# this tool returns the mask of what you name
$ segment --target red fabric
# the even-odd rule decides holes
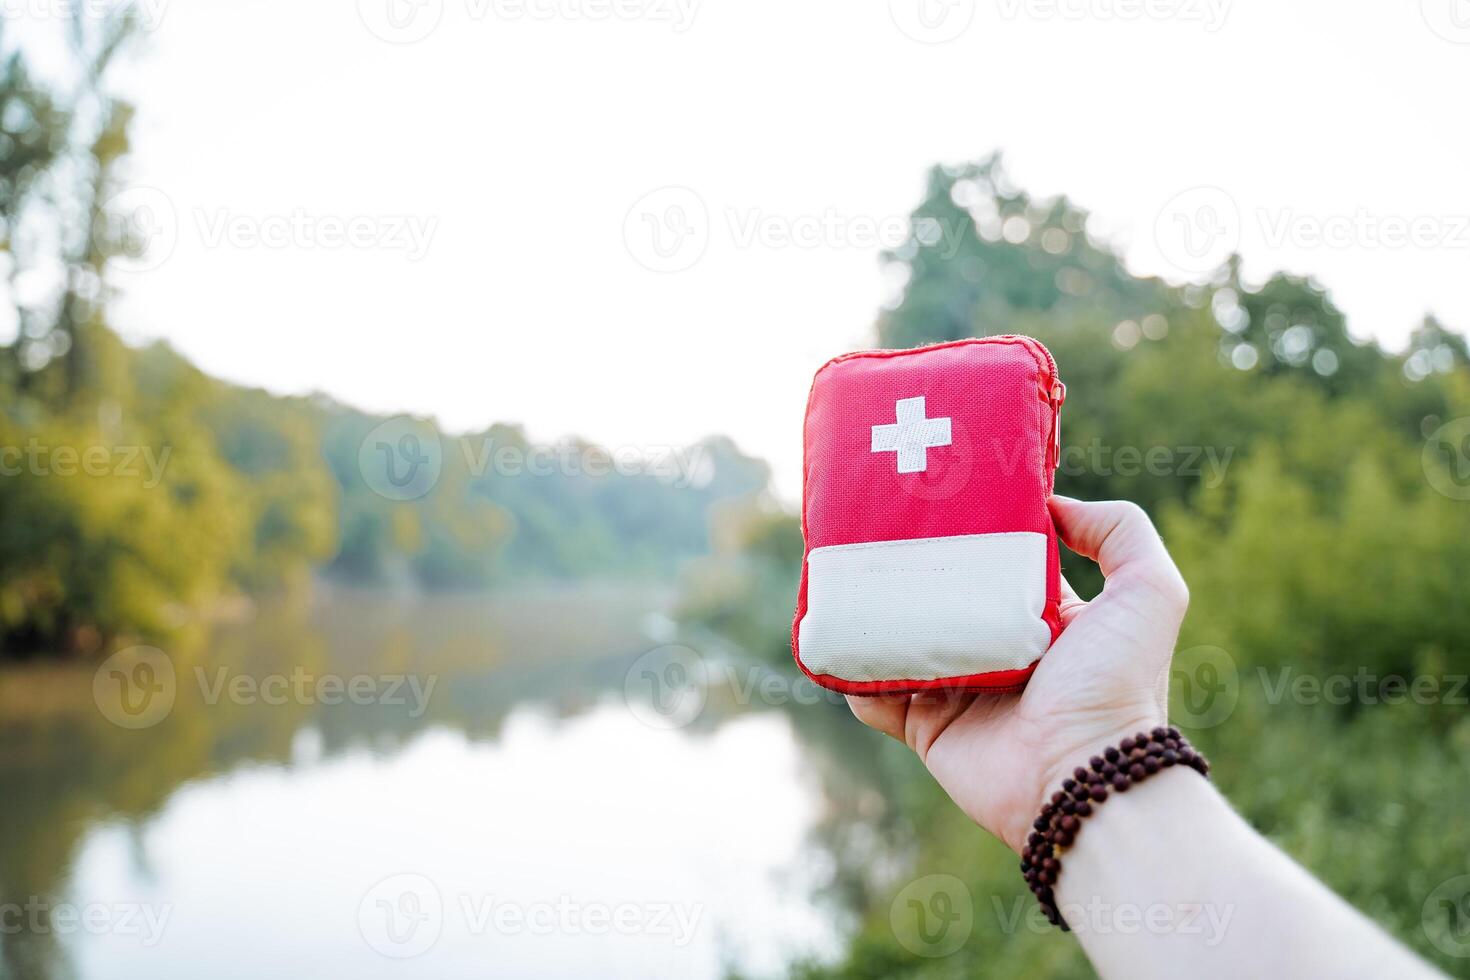
[[[912,350],[855,352],[831,360],[817,372],[810,391],[804,429],[804,480],[802,524],[806,555],[814,548],[854,543],[1016,531],[1046,533],[1048,543],[1045,619],[1054,640],[1059,634],[1060,571],[1056,534],[1046,503],[1053,486],[1060,383],[1052,356],[1038,340],[1010,335],[959,341]],[[951,418],[951,444],[928,449],[924,472],[898,473],[894,453],[871,451],[872,426],[894,423],[897,399],[924,396],[926,418]],[[801,661],[797,629],[807,609],[807,568],[805,557],[791,642],[798,665],[817,684],[849,694],[875,694],[948,688],[998,690],[1022,687],[1034,667],[957,678],[859,682],[810,672]]]

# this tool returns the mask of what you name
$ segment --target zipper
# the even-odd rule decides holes
[[[1047,366],[1047,375],[1042,380],[1043,387],[1041,395],[1052,409],[1047,458],[1044,464],[1044,474],[1050,484],[1060,460],[1060,412],[1066,398],[1066,386],[1060,379],[1056,363],[1048,348],[1037,339],[1024,335],[1010,335],[1043,358]]]
[[[1049,448],[1043,464],[1043,475],[1049,489],[1053,484],[1055,471],[1060,461],[1060,412],[1066,397],[1066,386],[1060,379],[1056,363],[1050,351],[1042,342],[1028,335],[1008,334],[985,338],[971,338],[979,341],[1007,339],[1017,341],[1042,359],[1047,367],[1039,394],[1053,410],[1049,434]],[[893,354],[892,350],[875,348],[851,352],[832,359],[830,363],[851,357],[872,354]],[[913,348],[909,352],[966,343],[965,339]]]
[[[1051,429],[1049,469],[1054,472],[1060,461],[1061,442],[1060,437],[1060,412],[1066,398],[1066,386],[1058,379],[1054,379],[1048,394],[1048,400],[1052,407],[1052,420]]]

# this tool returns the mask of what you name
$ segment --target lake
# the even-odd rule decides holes
[[[665,594],[633,588],[548,589],[504,595],[408,599],[322,587],[309,598],[270,605],[174,650],[130,650],[88,667],[18,666],[0,671],[0,972],[18,978],[378,977],[599,976],[716,977],[731,971],[773,975],[798,956],[835,956],[846,933],[839,867],[824,839],[834,825],[860,824],[875,807],[851,726],[820,692],[739,656],[676,637]]]

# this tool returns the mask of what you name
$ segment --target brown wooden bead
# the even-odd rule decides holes
[[[1089,759],[1090,768],[1078,766],[1044,804],[1024,847],[1020,866],[1023,878],[1037,899],[1048,921],[1070,932],[1059,911],[1053,888],[1061,869],[1059,854],[1074,843],[1082,823],[1111,792],[1122,792],[1165,767],[1183,763],[1207,776],[1210,764],[1174,727],[1161,727],[1126,738]]]

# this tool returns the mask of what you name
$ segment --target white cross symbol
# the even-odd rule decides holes
[[[897,400],[895,412],[898,424],[872,425],[871,452],[897,452],[897,473],[924,472],[927,468],[927,449],[951,445],[951,417],[925,419],[925,396]]]

